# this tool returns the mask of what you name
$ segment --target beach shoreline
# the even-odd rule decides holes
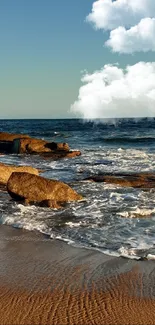
[[[123,325],[155,324],[155,265],[154,261],[142,261],[130,260],[125,258],[109,256],[94,250],[73,247],[60,240],[51,240],[41,234],[20,229],[15,229],[9,226],[1,225],[0,231],[0,324],[14,325],[47,324],[114,324]]]

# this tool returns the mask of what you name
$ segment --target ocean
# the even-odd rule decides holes
[[[149,256],[155,257],[155,190],[151,189],[147,191],[141,189],[122,187],[113,184],[99,183],[84,181],[86,177],[96,174],[120,172],[155,172],[155,119],[146,119],[96,120],[92,122],[76,119],[38,120],[0,120],[0,130],[12,133],[23,133],[50,141],[65,142],[69,143],[71,149],[81,150],[81,156],[75,158],[63,159],[54,161],[50,158],[46,159],[37,155],[17,155],[13,154],[0,156],[0,162],[19,165],[30,165],[45,171],[40,175],[47,178],[60,180],[67,183],[86,199],[81,202],[68,204],[65,208],[60,210],[23,205],[12,201],[7,193],[0,192],[0,222],[11,227],[20,228],[42,233],[51,238],[62,240],[73,246],[95,249],[107,254],[137,259]],[[145,217],[134,218],[136,213]]]

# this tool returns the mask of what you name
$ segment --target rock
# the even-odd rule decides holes
[[[73,158],[77,156],[80,156],[81,154],[81,152],[77,150],[75,151],[71,151],[66,154],[66,158]]]
[[[19,154],[26,153],[38,153],[46,151],[50,151],[50,149],[44,147],[47,142],[45,140],[39,139],[30,138],[28,139],[22,139],[18,138],[20,139],[15,139],[13,142],[13,152],[16,153],[21,153]]]
[[[42,156],[46,159],[50,159],[48,158],[55,160],[63,158],[73,158],[81,155],[81,152],[79,151],[71,151],[67,152],[63,151],[57,151],[55,152],[41,153],[41,157]]]
[[[41,201],[39,205],[42,207],[49,207],[54,209],[58,209],[62,208],[62,202],[58,202],[55,200],[44,200],[42,201]]]
[[[13,172],[10,177],[7,184],[7,188],[8,192],[13,199],[19,201],[25,200],[31,202],[37,202],[43,204],[52,205],[52,207],[57,204],[60,206],[60,204],[64,204],[66,202],[82,200],[82,196],[77,193],[71,187],[64,183],[56,180],[49,180],[45,178],[27,173],[23,172]],[[48,202],[42,202],[46,200]]]
[[[3,153],[13,153],[13,145],[12,147],[14,139],[19,138],[29,138],[29,136],[24,134],[12,134],[4,132],[0,132],[0,152]]]
[[[46,143],[45,147],[46,147],[54,151],[60,150],[61,151],[67,151],[67,153],[70,149],[68,144],[66,143],[58,143],[52,142],[50,143]]]
[[[10,165],[6,165],[2,163],[0,163],[0,183],[3,184],[7,184],[7,182],[10,176],[13,172],[25,172],[37,175],[39,174],[39,171],[37,169],[30,166],[18,166]]]
[[[69,145],[66,143],[59,143],[51,142],[51,143],[41,139],[30,138],[28,139],[23,139],[19,138],[21,139],[15,139],[13,142],[13,146],[12,150],[14,153],[18,153],[23,154],[21,153],[36,154],[45,153],[47,152],[52,153],[59,152],[59,155],[62,151],[62,153],[70,151],[69,150]]]
[[[5,132],[0,132],[0,141],[12,141],[17,138],[30,138],[28,135],[24,134],[13,134]]]
[[[3,153],[12,153],[12,141],[0,141],[0,151],[1,155]]]
[[[51,200],[47,199],[49,200],[37,201],[32,201],[28,199],[24,199],[23,198],[22,203],[27,206],[28,205],[34,205],[42,207],[47,207],[55,209],[59,209],[63,207],[61,206],[64,206],[64,203],[60,202],[58,202],[55,200]],[[7,190],[6,188],[5,190]]]
[[[155,174],[143,173],[136,174],[138,173],[130,174],[123,174],[119,173],[121,174],[109,175],[94,175],[86,178],[85,180],[87,180],[97,182],[104,182],[112,184],[114,184],[126,187],[143,188],[147,189],[155,187]]]
[[[54,159],[67,158],[72,158],[81,155],[81,151],[70,151],[69,145],[67,143],[63,143],[49,142],[41,139],[33,138],[29,137],[28,135],[20,134],[12,134],[1,132],[0,135],[0,153],[6,153],[27,154],[36,154],[43,155],[43,157],[48,158]]]

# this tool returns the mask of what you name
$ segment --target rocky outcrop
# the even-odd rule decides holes
[[[1,163],[0,164],[0,184],[7,184],[7,182],[9,178],[13,172],[25,172],[33,174],[38,175],[39,173],[38,169],[34,168],[30,166],[20,166],[8,165]]]
[[[50,152],[48,153],[61,152],[69,152],[70,149],[68,144],[66,143],[59,143],[51,142],[51,143],[41,139],[30,138],[28,139],[24,139],[19,138],[21,139],[15,139],[13,142],[13,152],[20,153],[32,153],[36,154]]]
[[[13,151],[13,141],[18,138],[18,139],[21,138],[29,138],[29,136],[24,134],[13,134],[5,132],[0,132],[0,153],[12,153]]]
[[[56,180],[49,180],[42,177],[23,172],[13,172],[10,177],[7,184],[7,188],[8,192],[13,199],[17,201],[26,201],[26,203],[30,203],[35,202],[45,206],[59,207],[66,202],[82,200],[82,196],[77,193],[71,187],[64,183]]]
[[[20,134],[12,134],[1,132],[0,135],[0,153],[6,153],[27,154],[37,154],[41,155],[46,158],[56,159],[65,158],[72,158],[80,155],[82,153],[79,151],[70,151],[69,145],[67,143],[63,143],[49,142],[41,139],[33,138],[29,137],[28,135]]]
[[[62,151],[69,152],[70,149],[68,144],[66,143],[57,143],[53,142],[49,143],[50,142],[46,143],[45,147],[51,149],[49,150],[58,151]]]
[[[15,134],[4,132],[0,132],[0,141],[13,141],[14,139],[21,138],[30,138],[29,135],[23,134]]]
[[[51,150],[47,148],[45,148],[45,146],[47,142],[45,140],[32,138],[26,139],[22,138],[18,138],[14,140],[13,143],[12,151],[15,153],[19,154],[28,153],[37,153],[49,151]]]
[[[126,187],[143,188],[147,189],[155,187],[155,174],[147,173],[142,173],[136,174],[138,173],[130,174],[123,174],[119,173],[121,174],[110,175],[104,174],[106,175],[94,175],[86,178],[85,180],[87,180],[97,182],[104,182],[112,184],[114,184]]]

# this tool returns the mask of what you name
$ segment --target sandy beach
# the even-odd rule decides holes
[[[124,325],[155,324],[155,261],[138,261],[108,256],[96,251],[72,247],[61,241],[48,239],[40,234],[17,229],[7,226],[0,226],[0,324],[14,325],[19,324],[25,325],[36,324],[112,324]]]

